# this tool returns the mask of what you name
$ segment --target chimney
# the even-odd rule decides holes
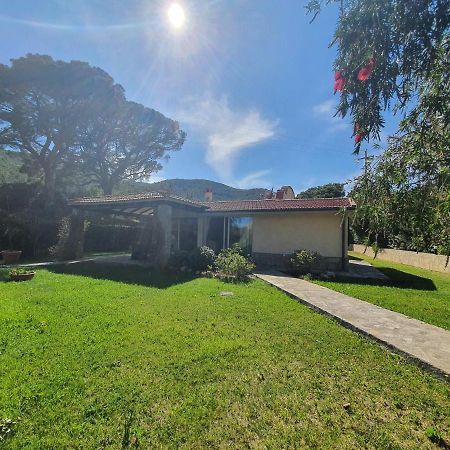
[[[208,188],[205,192],[205,201],[210,202],[214,201],[213,200],[213,194],[212,190]]]
[[[291,186],[283,186],[276,192],[275,197],[277,199],[283,200],[290,199],[295,199],[295,194]]]
[[[273,199],[274,197],[273,187],[270,191],[266,191],[265,196],[264,194],[264,199]]]

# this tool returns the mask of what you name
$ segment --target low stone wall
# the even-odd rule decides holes
[[[409,251],[390,249],[379,249],[375,259],[377,259],[409,265],[416,267],[435,271],[450,274],[450,262],[446,256],[427,253],[418,253]],[[364,254],[370,257],[374,257],[375,255],[371,247],[365,247],[365,245],[353,244],[353,251]]]
[[[291,254],[286,254],[264,253],[252,252],[252,258],[256,265],[263,268],[274,268],[280,270],[285,270],[289,269],[289,261],[291,257]],[[320,259],[313,269],[319,271],[342,271],[342,259],[335,257],[321,257]]]

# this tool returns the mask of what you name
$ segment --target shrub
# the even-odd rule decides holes
[[[214,251],[210,248],[204,245],[203,247],[197,248],[189,252],[184,250],[178,250],[172,253],[168,262],[168,268],[172,270],[188,271],[199,272],[207,270],[213,266],[216,258]]]
[[[177,250],[171,254],[167,264],[169,269],[171,270],[186,271],[190,270],[190,263],[189,252],[182,250]]]
[[[192,270],[196,272],[205,271],[213,267],[216,259],[216,255],[214,251],[210,248],[206,246],[202,246],[202,247],[194,249],[189,256],[189,265]]]
[[[9,273],[10,276],[21,275],[29,274],[34,272],[34,270],[30,269],[19,268],[15,268],[10,270]]]
[[[256,266],[247,258],[242,254],[242,250],[237,246],[232,246],[234,247],[222,250],[218,256],[215,263],[215,267],[218,273],[219,277],[232,280],[241,281],[246,280]]]
[[[57,260],[63,260],[65,251],[69,236],[70,230],[70,217],[64,217],[61,221],[59,225],[58,232],[58,238],[57,243],[53,246],[49,248],[49,252],[50,256]]]
[[[310,272],[311,268],[318,262],[320,258],[320,254],[316,252],[304,249],[300,249],[295,252],[292,255],[289,262],[290,268],[297,274],[304,274]]]

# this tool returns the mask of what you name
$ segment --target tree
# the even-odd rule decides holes
[[[397,134],[389,139],[388,149],[370,166],[365,175],[357,178],[352,194],[358,204],[355,227],[371,242],[421,251],[435,251],[450,254],[450,171],[449,122],[450,87],[449,80],[450,54],[450,9],[447,0],[310,0],[307,8],[316,18],[323,4],[337,3],[340,7],[339,19],[332,44],[338,44],[338,52],[335,64],[335,92],[341,92],[338,113],[342,116],[351,113],[354,122],[355,152],[359,152],[362,140],[378,136],[382,127],[384,110],[402,111],[404,115]]]
[[[378,138],[380,130],[384,126],[383,111],[389,108],[395,110],[402,109],[414,102],[416,94],[421,85],[433,72],[437,62],[438,50],[450,28],[450,8],[447,0],[310,0],[307,5],[307,9],[315,19],[324,4],[339,4],[340,13],[332,44],[339,46],[335,65],[335,91],[341,91],[338,113],[343,117],[350,112],[353,118],[356,148],[355,152],[359,151],[362,140],[372,137]]]
[[[59,170],[64,163],[74,159],[79,148],[80,134],[100,112],[105,104],[116,98],[124,98],[123,89],[105,72],[86,63],[77,61],[66,62],[53,60],[50,56],[29,54],[24,57],[11,60],[11,66],[0,65],[0,141],[6,148],[20,150],[28,159],[28,167],[37,169],[42,174],[47,201],[52,204],[56,191],[56,183]]]
[[[387,149],[370,169],[366,177],[359,177],[355,185],[353,195],[360,204],[358,213],[359,223],[372,240],[379,242],[380,236],[389,246],[402,247],[418,251],[435,251],[450,255],[450,71],[450,35],[443,40],[437,51],[435,67],[420,88],[419,102],[401,123],[399,132],[391,138]]]
[[[344,184],[340,183],[330,183],[318,186],[310,188],[304,191],[297,194],[297,198],[301,199],[304,198],[336,198],[345,196]]]
[[[112,195],[113,188],[125,179],[136,180],[148,178],[150,174],[158,171],[161,167],[160,160],[169,158],[169,152],[179,150],[185,141],[185,133],[180,130],[178,122],[171,120],[160,113],[137,103],[119,100],[110,104],[108,109],[104,109],[92,123],[81,140],[81,150],[80,157],[84,173],[101,186],[105,194]]]

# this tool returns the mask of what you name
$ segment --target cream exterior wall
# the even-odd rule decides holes
[[[318,252],[325,257],[342,257],[342,215],[334,212],[286,212],[275,214],[253,215],[253,242],[252,251],[258,253],[287,254],[299,249],[306,249]]]

